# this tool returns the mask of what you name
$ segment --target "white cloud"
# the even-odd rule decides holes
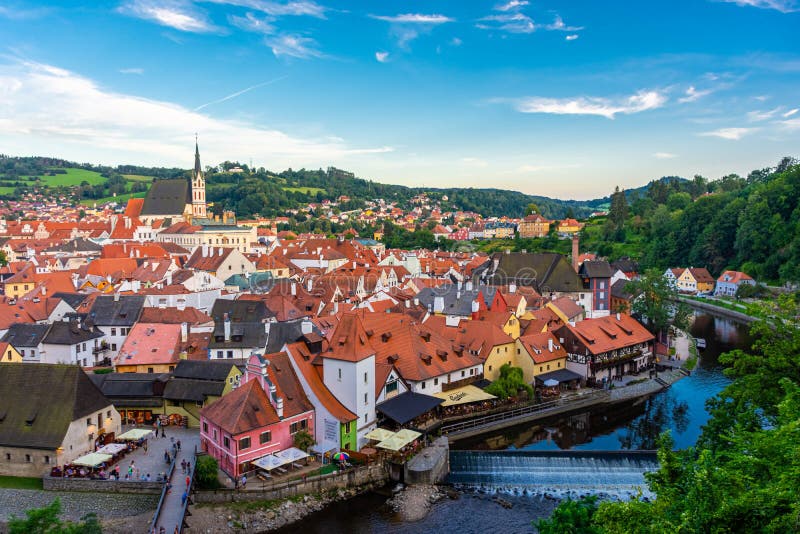
[[[473,157],[464,157],[460,159],[460,163],[470,166],[484,168],[489,166],[488,162],[482,159]]]
[[[232,15],[228,17],[229,22],[234,26],[240,29],[251,32],[267,34],[271,34],[275,32],[276,28],[272,23],[274,19],[267,17],[261,18],[253,14],[248,12],[244,17]]]
[[[527,0],[511,0],[506,3],[495,6],[494,10],[506,12],[509,11],[517,10],[530,4]]]
[[[699,133],[699,136],[716,137],[728,140],[739,140],[746,135],[753,133],[759,130],[759,128],[730,127],[732,128],[723,128],[711,131]]]
[[[389,16],[369,15],[371,18],[392,23],[415,24],[427,24],[436,25],[454,21],[452,18],[439,14],[417,14],[410,13],[406,14],[401,14],[393,16]]]
[[[726,3],[733,3],[740,6],[746,6],[759,8],[776,10],[785,13],[794,12],[798,10],[798,5],[796,0],[719,0]]]
[[[657,159],[672,159],[677,157],[677,155],[672,153],[664,152],[657,152],[652,155]]]
[[[569,26],[565,24],[561,16],[556,15],[554,22],[551,24],[546,26],[546,29],[555,31],[559,31],[572,32],[579,31],[584,29],[583,27]]]
[[[290,1],[284,3],[265,0],[205,0],[213,3],[237,6],[255,10],[273,16],[309,16],[324,19],[328,8],[310,0]]]
[[[579,38],[579,35],[577,34],[569,34],[571,35],[566,35],[565,38],[566,41],[571,41],[575,40]]]
[[[47,15],[51,12],[51,8],[44,7],[30,8],[17,7],[10,4],[5,5],[0,5],[0,17],[6,18],[12,20],[24,20],[37,19]]]
[[[771,110],[765,111],[756,110],[747,113],[747,118],[749,122],[759,122],[769,120],[773,118],[781,112],[782,108],[778,107]]]
[[[678,100],[679,103],[687,103],[694,102],[712,93],[713,89],[697,90],[694,86],[690,86],[685,93],[686,96],[683,97]]]
[[[355,148],[344,142],[323,138],[306,139],[250,122],[218,119],[173,103],[108,91],[92,80],[75,73],[47,65],[25,62],[0,64],[0,144],[6,153],[59,155],[70,159],[108,163],[131,161],[147,165],[184,165],[191,157],[193,133],[199,131],[207,162],[254,158],[261,161],[269,161],[272,167],[290,166],[314,168],[327,165],[341,158],[393,151],[390,147]]]
[[[450,42],[451,45],[454,46],[460,46],[464,43],[463,42],[461,39],[457,37],[453,37]]]
[[[537,97],[530,97],[514,100],[516,110],[525,113],[540,113],[564,115],[593,115],[602,116],[613,120],[617,114],[630,114],[660,108],[667,102],[667,97],[658,91],[652,90],[648,91],[640,91],[628,97],[612,99],[596,97],[553,98]]]
[[[554,171],[568,169],[580,168],[582,166],[579,164],[545,164],[535,165],[527,164],[519,167],[518,172],[533,173],[544,171]]]
[[[198,11],[192,4],[179,0],[131,0],[117,8],[120,13],[154,22],[158,24],[182,31],[196,33],[204,33],[219,31],[207,18],[204,14]]]
[[[791,119],[778,122],[783,128],[791,131],[800,130],[800,118]]]
[[[302,59],[319,58],[324,57],[323,53],[317,49],[317,44],[314,39],[295,34],[282,34],[271,37],[267,37],[264,42],[272,51],[276,57],[280,57],[284,56]]]
[[[500,30],[512,33],[528,34],[536,31],[537,27],[532,18],[522,13],[514,13],[510,14],[501,14],[489,15],[478,20],[483,23],[487,22],[491,24],[477,24],[476,27],[480,29],[491,30]]]
[[[799,108],[795,108],[786,112],[782,115],[785,119],[794,115],[800,111],[800,109]]]
[[[144,74],[144,69],[142,68],[121,68],[123,69],[119,69],[119,72],[123,74],[129,74],[140,75]]]
[[[384,51],[378,51],[376,52],[375,53],[375,57],[377,61],[381,63],[385,63],[388,61],[389,53]]]

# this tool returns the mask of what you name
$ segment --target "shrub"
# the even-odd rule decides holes
[[[195,469],[195,476],[198,489],[216,489],[220,487],[218,476],[218,463],[213,457],[206,455],[198,458]]]

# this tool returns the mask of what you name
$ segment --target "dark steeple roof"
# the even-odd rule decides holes
[[[191,204],[191,191],[189,181],[182,179],[161,179],[153,182],[145,198],[141,213],[143,215],[179,215],[183,214],[187,204]]]
[[[201,166],[199,152],[199,148],[197,142],[197,138],[196,140],[196,144],[195,163],[194,170],[195,176],[196,176],[203,171],[201,171]]]

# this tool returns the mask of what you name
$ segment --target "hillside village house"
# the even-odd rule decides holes
[[[232,478],[237,478],[252,469],[250,463],[258,458],[294,447],[294,435],[301,431],[314,435],[314,408],[306,396],[286,354],[273,354],[268,356],[253,355],[249,358],[239,386],[230,393],[200,411],[200,428],[201,448],[217,460],[221,469]]]
[[[755,286],[756,284],[755,280],[745,273],[737,271],[725,271],[717,280],[714,294],[718,296],[735,296],[740,286],[745,285]]]
[[[226,279],[233,275],[238,274],[243,275],[255,272],[256,268],[251,261],[238,250],[234,248],[219,247],[218,248],[205,245],[197,247],[186,263],[185,268],[206,272],[222,280]]]
[[[714,290],[715,280],[705,268],[695,268],[691,267],[683,270],[681,274],[676,279],[676,287],[680,292],[691,293],[709,293]]]
[[[581,381],[581,376],[567,369],[567,352],[557,338],[550,332],[540,332],[522,336],[516,340],[516,349],[515,366],[520,367],[523,371],[524,378],[527,383],[534,383],[538,386],[549,380],[556,380],[561,386],[574,385]]]
[[[637,321],[626,314],[617,313],[606,317],[585,320],[572,325],[567,323],[555,332],[567,352],[567,369],[580,375],[582,380],[591,385],[602,382],[609,382],[625,374],[635,374],[653,362],[653,346],[654,336]]]
[[[520,238],[538,238],[545,237],[548,235],[552,221],[549,220],[537,213],[526,216],[522,220],[518,225],[518,230]]]
[[[120,295],[116,293],[112,295],[103,295],[96,297],[88,313],[88,317],[92,319],[95,325],[105,336],[104,352],[103,357],[111,360],[115,359],[126,340],[129,333],[140,317],[145,299],[142,295]]]
[[[107,434],[119,434],[121,426],[119,414],[109,401],[91,381],[82,369],[74,365],[64,365],[21,363],[0,364],[0,397],[4,400],[0,411],[0,474],[7,476],[41,477],[57,465],[62,465],[94,450],[95,440]]]

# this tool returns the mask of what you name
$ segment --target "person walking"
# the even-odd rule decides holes
[[[167,437],[165,435],[164,427],[162,424],[161,429],[161,437],[163,438]]]
[[[243,490],[245,488],[246,488],[247,479],[246,475],[242,475],[242,482],[241,482]]]
[[[176,441],[177,449],[180,450],[181,450],[181,441],[179,439]]]
[[[184,491],[181,497],[182,506],[183,505],[185,505],[188,495],[187,491]]]
[[[191,481],[191,477],[187,475],[185,479],[187,488],[189,487]]]

